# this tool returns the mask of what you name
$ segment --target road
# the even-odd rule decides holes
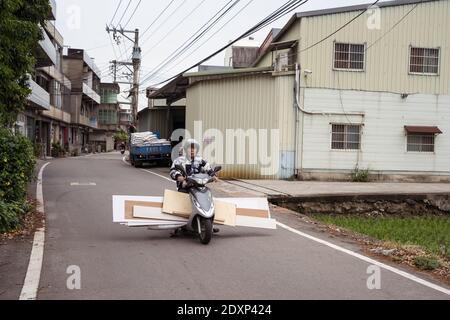
[[[143,170],[133,168],[122,161],[121,155],[113,153],[95,156],[55,160],[45,169],[43,177],[43,189],[47,221],[45,248],[38,295],[39,299],[264,299],[450,299],[448,295],[386,270],[381,270],[381,290],[368,290],[367,285],[369,263],[282,228],[275,231],[243,228],[221,228],[221,233],[215,237],[209,246],[202,246],[196,238],[186,237],[171,238],[168,231],[149,231],[145,229],[132,229],[112,223],[112,195],[128,195],[161,196],[165,188],[174,189],[173,183]],[[78,266],[81,272],[81,290],[68,290],[67,283],[69,266]],[[303,231],[294,218],[278,215],[277,220]],[[358,251],[357,246],[334,239],[335,243],[351,250]]]

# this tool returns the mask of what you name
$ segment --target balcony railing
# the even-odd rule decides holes
[[[94,101],[98,104],[102,103],[101,102],[101,98],[100,95],[96,93],[93,89],[88,86],[87,84],[83,83],[83,94],[84,94]]]
[[[69,113],[65,112],[60,109],[53,107],[55,106],[50,106],[50,110],[49,111],[45,111],[44,110],[43,115],[51,118],[54,119],[62,121],[66,123],[71,123],[71,116]]]
[[[56,13],[57,9],[56,6],[56,0],[50,0],[51,9],[51,13],[49,19],[50,20],[56,20]]]
[[[43,37],[43,40],[39,41],[40,46],[42,49],[40,53],[37,58],[37,66],[40,67],[45,67],[55,65],[57,64],[57,56],[56,49],[52,42],[43,28],[41,28]]]
[[[28,100],[32,102],[34,105],[38,107],[38,109],[46,110],[50,110],[50,94],[46,91],[30,78],[29,78],[28,82],[31,90],[32,90],[32,92],[28,98]]]
[[[49,66],[51,67],[46,67],[40,68],[38,69],[44,72],[52,78],[56,80],[60,83],[66,87],[70,90],[72,86],[71,83],[71,81],[63,74],[53,66]]]
[[[79,118],[79,123],[82,125],[96,129],[98,128],[98,125],[97,118],[91,118],[84,116],[80,115]]]

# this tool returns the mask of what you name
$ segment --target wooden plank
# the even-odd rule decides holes
[[[215,223],[234,227],[236,226],[236,205],[220,201],[215,201],[215,209],[216,207],[215,216]]]
[[[245,227],[255,228],[270,229],[276,229],[276,220],[272,219],[259,218],[243,216],[237,216],[236,221],[236,226]]]
[[[266,219],[270,218],[269,212],[267,210],[253,209],[241,208],[237,208],[236,213],[237,215],[242,216],[254,217],[261,218],[266,218]]]
[[[163,204],[158,202],[154,202],[136,201],[125,201],[125,214],[124,216],[125,220],[141,220],[143,219],[138,219],[133,216],[133,208],[136,206],[147,207],[162,208]]]
[[[133,212],[134,217],[137,218],[149,219],[154,220],[182,222],[186,222],[189,220],[187,219],[168,214],[164,214],[162,211],[162,208],[147,207],[135,206]]]
[[[169,190],[165,190],[164,197],[163,208],[163,212],[168,214],[185,215],[190,215],[192,212],[192,206],[190,196],[187,194]]]

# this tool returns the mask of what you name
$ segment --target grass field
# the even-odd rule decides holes
[[[421,247],[428,252],[445,258],[450,260],[450,217],[440,216],[418,217],[390,217],[376,218],[356,216],[320,215],[313,215],[314,218],[325,223],[343,228],[381,240],[397,243],[403,245],[416,245]]]

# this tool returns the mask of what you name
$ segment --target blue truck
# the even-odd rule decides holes
[[[130,157],[130,163],[135,167],[141,167],[146,163],[150,163],[159,165],[164,166],[170,166],[172,163],[171,159],[172,153],[171,143],[169,141],[165,140],[158,139],[156,135],[150,132],[143,133],[138,133],[132,134],[131,138]]]

